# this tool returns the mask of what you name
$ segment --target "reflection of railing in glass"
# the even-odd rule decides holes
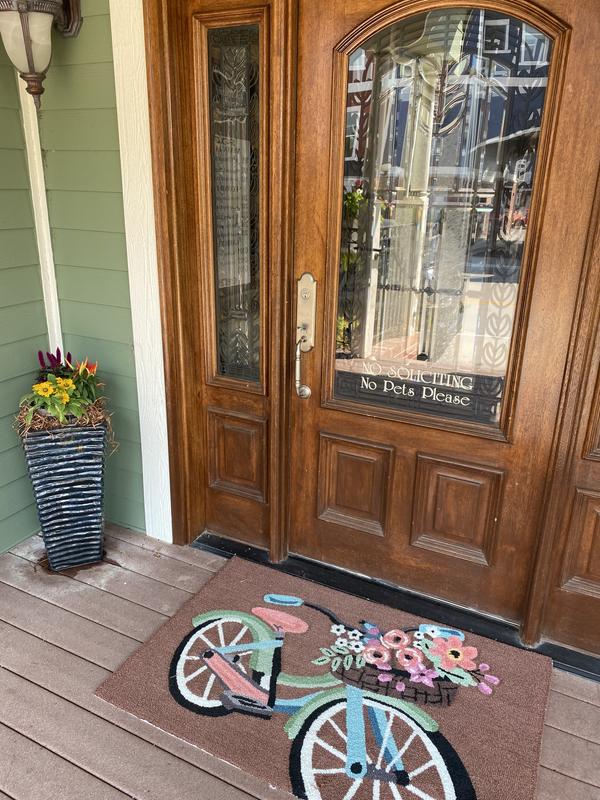
[[[346,140],[336,345],[336,395],[387,406],[396,406],[497,424],[508,360],[546,86],[551,43],[544,34],[507,15],[486,10],[452,9],[416,15],[382,30],[350,55],[347,93],[348,123]],[[425,389],[430,374],[433,386],[454,383],[473,388],[460,396],[440,397]],[[452,376],[470,376],[471,380],[462,382]]]
[[[219,374],[248,381],[258,381],[260,372],[259,229],[259,84],[258,25],[243,26],[208,30],[209,56],[213,223],[217,352],[217,369]]]

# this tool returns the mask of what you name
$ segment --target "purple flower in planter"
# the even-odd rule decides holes
[[[48,359],[50,369],[55,370],[61,366],[62,362],[62,355],[60,350],[57,346],[56,353],[57,354],[53,354],[49,352],[45,353]]]

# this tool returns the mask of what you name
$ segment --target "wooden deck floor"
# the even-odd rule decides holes
[[[130,654],[223,564],[222,559],[191,549],[163,545],[127,530],[111,528],[107,540],[107,562],[80,571],[73,577],[48,573],[38,562],[44,550],[36,536],[0,557],[0,800],[121,800],[126,797],[154,800],[239,800],[251,797],[270,799],[284,796],[188,744],[95,698],[94,688]],[[600,685],[555,671],[547,715],[539,777],[538,800],[600,800]]]

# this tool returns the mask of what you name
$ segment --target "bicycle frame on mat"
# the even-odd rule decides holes
[[[345,685],[346,705],[347,754],[345,766],[346,775],[354,780],[368,775],[368,766],[366,750],[366,740],[365,717],[363,713],[364,692],[355,686]],[[394,764],[394,770],[404,770],[402,758],[389,728],[388,720],[382,709],[368,707],[368,719],[376,740],[380,747],[384,746],[388,764]],[[276,699],[273,708],[274,712],[293,716],[311,702],[320,699],[319,705],[327,703],[332,693],[327,688],[295,698]],[[224,657],[232,655],[282,647],[283,637],[269,640],[225,646],[213,647],[214,652]],[[227,688],[235,688],[239,690],[239,686],[230,686],[227,674],[219,676]],[[390,772],[390,782],[394,775]]]

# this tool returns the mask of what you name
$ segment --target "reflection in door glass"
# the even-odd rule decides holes
[[[208,38],[212,175],[212,188],[217,354],[217,370],[219,374],[248,381],[258,381],[260,370],[259,241],[259,32],[257,24],[208,30]]]
[[[338,304],[336,325],[335,396],[390,408],[397,408],[497,425],[508,360],[524,244],[528,226],[533,181],[550,56],[550,39],[533,27],[496,11],[456,9],[420,14],[386,28],[349,55],[344,156],[345,160]]]

